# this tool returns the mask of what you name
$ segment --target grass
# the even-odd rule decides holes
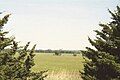
[[[42,70],[48,70],[48,78],[47,76],[46,80],[78,80],[82,79],[80,77],[79,71],[83,69],[83,65],[82,64],[83,60],[81,56],[80,55],[76,56],[74,56],[71,54],[64,54],[61,56],[56,56],[52,54],[46,53],[36,53],[36,55],[34,59],[35,59],[35,63],[36,65],[31,69],[35,72],[38,72]]]

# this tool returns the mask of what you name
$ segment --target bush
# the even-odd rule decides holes
[[[77,53],[73,53],[73,56],[77,56]]]
[[[55,55],[57,56],[61,56],[62,55],[60,51],[55,51]]]

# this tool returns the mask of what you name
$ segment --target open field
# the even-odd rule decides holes
[[[64,54],[61,56],[56,56],[52,54],[48,53],[36,53],[36,55],[34,59],[35,59],[35,63],[36,65],[31,69],[36,72],[43,70],[48,70],[47,75],[48,73],[48,78],[47,76],[46,80],[81,80],[79,71],[83,69],[83,65],[82,64],[83,60],[81,56],[80,55],[76,56],[74,56],[71,54]]]

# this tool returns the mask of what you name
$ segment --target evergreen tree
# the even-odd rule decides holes
[[[22,46],[22,48],[18,46],[18,42],[15,41],[14,37],[6,37],[6,34],[8,34],[8,32],[4,32],[3,29],[3,27],[7,22],[10,15],[10,14],[7,15],[0,19],[0,80],[29,80],[27,79],[32,80],[43,80],[45,79],[43,78],[47,76],[42,74],[46,71],[42,71],[38,73],[31,72],[31,68],[35,65],[34,63],[34,59],[33,59],[35,55],[34,53],[33,55],[34,50],[36,45],[34,45],[32,49],[29,51],[27,50],[29,49],[27,49],[30,43],[29,41],[23,48]]]
[[[117,10],[116,10],[113,12],[112,13],[109,9],[109,13],[110,13],[112,17],[111,16],[111,21],[109,23],[105,24],[99,24],[99,26],[103,29],[99,30],[95,30],[96,34],[96,39],[93,40],[89,38],[88,39],[91,44],[91,45],[95,47],[95,49],[94,49],[87,47],[86,48],[87,50],[86,51],[82,51],[83,55],[85,59],[84,70],[85,71],[81,72],[83,80],[120,80],[120,7],[118,6],[117,5]]]

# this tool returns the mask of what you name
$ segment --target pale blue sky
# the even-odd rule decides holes
[[[27,41],[31,41],[31,44],[37,44],[37,49],[83,49],[87,46],[90,46],[89,41],[88,43],[87,37],[89,36],[92,38],[94,38],[95,33],[92,31],[101,28],[97,25],[101,22],[103,22],[104,23],[109,21],[110,20],[110,16],[107,10],[108,8],[112,10],[114,10],[117,5],[119,5],[120,1],[120,0],[0,0],[0,11],[6,11],[4,14],[7,12],[12,14],[10,18],[10,20],[6,26],[6,29],[10,31],[10,35],[14,35],[15,36],[17,41],[21,41],[21,44],[23,44],[27,42]]]

